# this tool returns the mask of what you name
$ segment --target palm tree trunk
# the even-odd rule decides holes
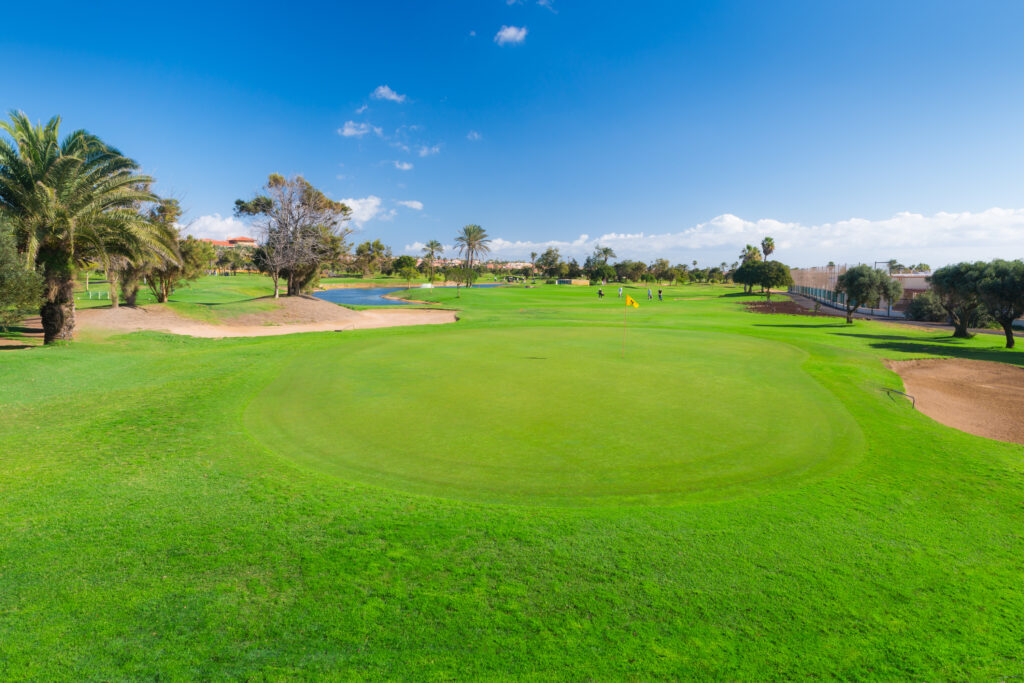
[[[118,275],[117,271],[111,270],[107,270],[107,276],[110,302],[112,308],[117,309],[119,305]]]
[[[74,289],[74,264],[70,251],[58,247],[41,249],[37,255],[37,262],[42,266],[45,286],[45,299],[40,310],[41,319],[44,332],[44,343],[49,344],[59,341],[72,341],[75,322]]]

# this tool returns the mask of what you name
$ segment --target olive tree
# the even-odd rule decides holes
[[[836,290],[846,295],[846,322],[851,325],[853,314],[859,306],[877,307],[882,297],[891,302],[897,301],[902,293],[902,285],[884,271],[865,265],[860,265],[849,269],[837,278]]]
[[[1006,339],[1006,348],[1014,348],[1013,322],[1024,313],[1024,262],[1018,260],[1012,261],[996,260],[989,263],[984,269],[978,282],[978,295],[989,313],[1003,328]]]
[[[971,336],[969,327],[976,325],[983,311],[983,303],[979,294],[979,282],[983,276],[986,264],[982,262],[969,263],[963,262],[936,269],[929,279],[932,289],[940,299],[943,307],[948,313],[954,324],[954,337],[967,338]]]

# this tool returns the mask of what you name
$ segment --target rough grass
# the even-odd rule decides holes
[[[993,336],[964,341],[906,327],[751,314],[722,288],[684,288],[632,312],[627,362],[643,362],[637,391],[630,372],[612,371],[623,309],[616,299],[598,302],[591,288],[544,288],[431,292],[432,298],[464,308],[460,324],[447,326],[235,340],[199,340],[150,333],[0,355],[0,671],[1,679],[537,678],[541,679],[708,678],[1008,679],[1023,674],[1024,448],[967,435],[936,423],[880,390],[900,384],[880,359],[942,356],[1022,362]],[[467,433],[457,456],[484,463],[493,455],[514,466],[511,454],[488,452],[497,413],[480,406],[529,386],[519,424],[562,414],[557,385],[539,380],[549,373],[622,398],[593,440],[715,446],[697,423],[683,419],[690,409],[720,413],[732,431],[756,434],[751,461],[789,437],[767,425],[814,402],[857,426],[861,445],[826,477],[793,477],[711,502],[676,492],[672,500],[546,505],[490,502],[478,476],[462,492],[443,491],[435,476],[418,493],[408,479],[415,450],[426,460],[456,431]],[[353,445],[375,429],[387,432],[363,458],[402,463],[373,482],[348,467],[319,469],[253,431],[252,416],[282,376],[332,359],[354,378],[352,396],[337,369],[322,377],[338,423],[362,422]],[[723,363],[745,381],[764,373],[778,381],[711,399],[715,387],[670,380],[686,374],[689,341],[713,364],[707,347],[717,335],[732,339],[744,362]],[[559,368],[534,370],[510,348],[559,354]],[[597,363],[603,339],[613,346],[594,373],[608,372],[604,383],[581,379],[572,364]],[[543,425],[553,455],[565,454],[579,435]],[[578,398],[606,409],[613,402],[603,394]],[[437,406],[420,399],[430,387],[435,376]],[[283,412],[297,394],[284,392],[275,399]],[[823,421],[813,416],[803,426],[814,437]],[[635,480],[646,472],[625,462],[623,471]],[[746,437],[724,433],[719,438],[741,445]]]

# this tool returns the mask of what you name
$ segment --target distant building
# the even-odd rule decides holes
[[[207,238],[200,238],[200,241],[209,243],[216,247],[228,248],[245,247],[256,247],[257,243],[255,239],[248,237],[241,236],[239,237],[234,237],[227,240],[218,240]]]

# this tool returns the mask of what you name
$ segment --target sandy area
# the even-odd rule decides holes
[[[962,360],[958,359],[925,359],[927,360],[890,361],[887,365],[902,377],[907,392],[915,397],[917,409],[938,421],[966,432],[994,439],[1024,444],[1024,368],[996,362]]]
[[[161,306],[131,308],[127,307],[82,310],[77,312],[77,324],[80,329],[125,332],[145,330],[164,331],[176,334],[208,338],[270,336],[307,332],[336,331],[414,325],[451,323],[457,321],[454,311],[417,309],[411,310],[390,309],[354,311],[335,304],[310,297],[281,297],[278,309],[240,315],[223,324],[215,324],[189,319]]]

